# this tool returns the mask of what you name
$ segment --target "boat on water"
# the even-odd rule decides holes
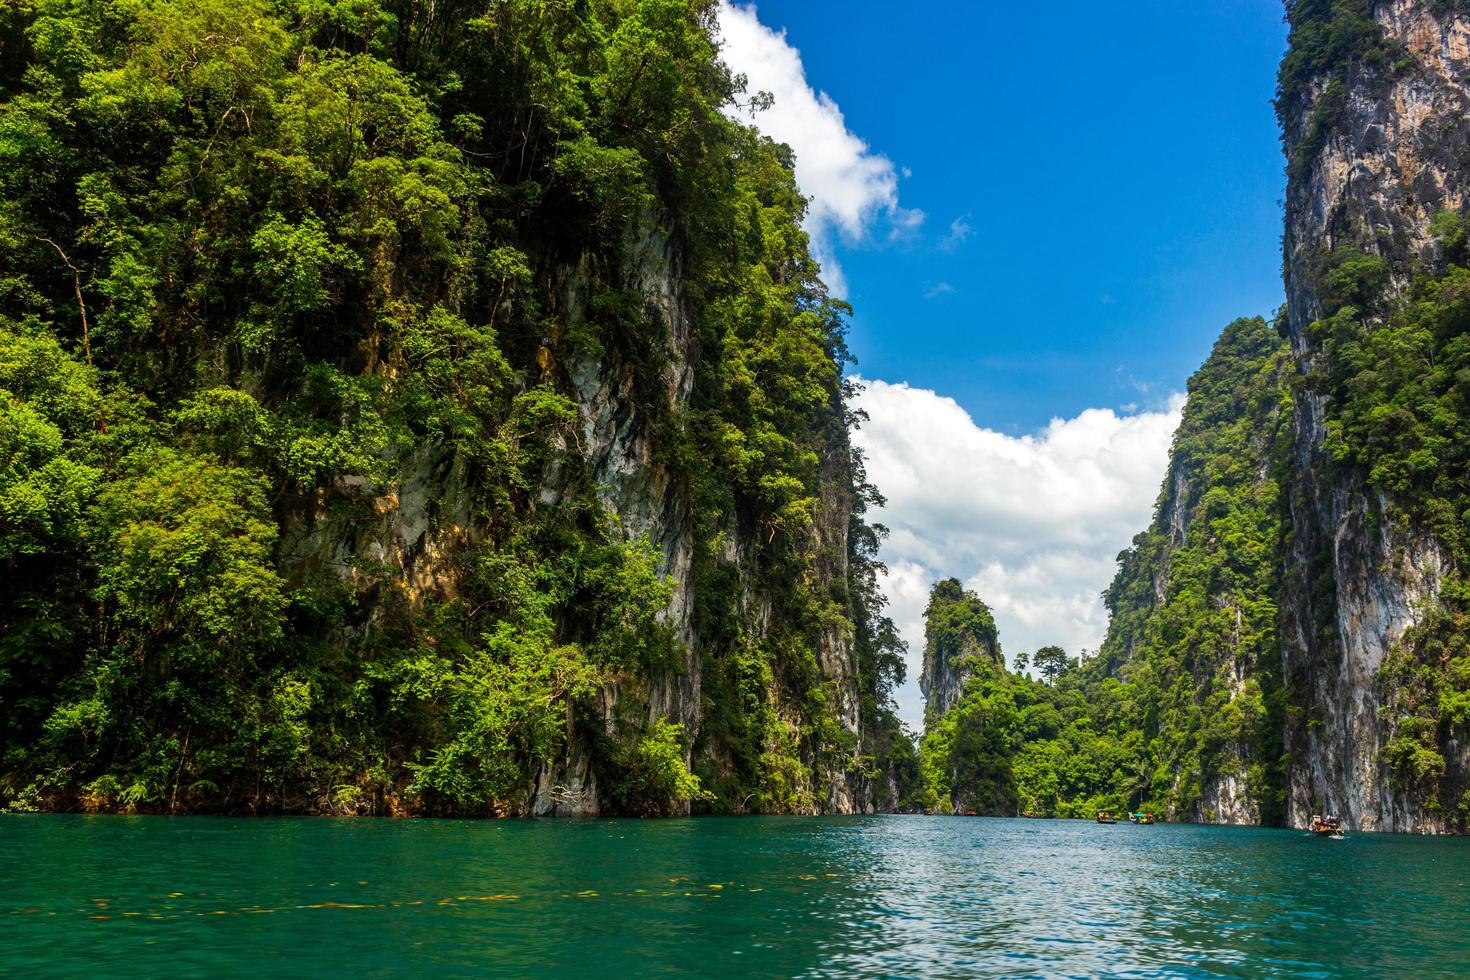
[[[1132,812],[1128,815],[1131,823],[1143,825],[1153,825],[1156,821],[1152,814],[1146,810],[1136,812]]]
[[[1341,819],[1335,816],[1314,815],[1311,818],[1308,828],[1309,832],[1316,836],[1334,839],[1344,839],[1345,835],[1343,831]]]
[[[1118,817],[1110,811],[1106,810],[1099,810],[1096,816],[1096,822],[1100,824],[1118,824]]]

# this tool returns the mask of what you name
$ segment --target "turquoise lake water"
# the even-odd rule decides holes
[[[1084,822],[905,817],[478,822],[55,816],[0,815],[0,975],[501,975],[512,976],[741,975],[766,976],[1470,976],[1470,840],[1357,834],[1344,841],[1318,840],[1298,832],[1172,825],[1104,827]]]

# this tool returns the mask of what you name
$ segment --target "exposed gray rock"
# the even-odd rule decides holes
[[[1327,410],[1322,395],[1307,390],[1296,400],[1295,483],[1291,490],[1292,549],[1282,611],[1283,658],[1296,709],[1285,743],[1290,757],[1288,821],[1302,827],[1314,811],[1339,813],[1352,829],[1443,833],[1446,821],[1397,789],[1379,758],[1390,728],[1383,716],[1378,670],[1433,591],[1447,559],[1437,541],[1404,530],[1395,501],[1365,489],[1360,478],[1329,469],[1324,450]],[[1462,207],[1469,175],[1465,163],[1470,133],[1470,21],[1456,12],[1436,17],[1437,5],[1417,0],[1376,2],[1373,13],[1388,39],[1402,45],[1413,62],[1390,73],[1360,65],[1347,73],[1344,108],[1319,152],[1289,180],[1285,235],[1287,326],[1300,373],[1311,374],[1320,352],[1307,328],[1322,312],[1311,274],[1315,255],[1347,243],[1376,251],[1391,263],[1394,290],[1402,291],[1417,263],[1436,257],[1429,222],[1438,211]],[[1313,101],[1326,87],[1319,78],[1310,98],[1284,108],[1285,142],[1289,156],[1307,140]]]
[[[959,651],[951,652],[932,644],[926,646],[919,683],[920,689],[925,701],[926,718],[942,718],[958,703],[965,684],[974,674],[975,656],[985,654],[977,644],[968,641]]]
[[[696,334],[677,250],[662,232],[649,226],[624,245],[616,285],[642,295],[649,320],[666,330],[656,391],[639,390],[633,370],[609,353],[582,356],[572,363],[556,364],[547,347],[543,369],[567,377],[581,416],[577,433],[560,444],[561,458],[547,467],[535,498],[545,507],[561,501],[572,474],[589,473],[601,501],[627,541],[648,540],[659,555],[659,570],[672,583],[672,598],[665,614],[686,657],[668,673],[608,684],[599,695],[595,723],[616,738],[641,723],[664,717],[683,725],[687,743],[693,745],[702,724],[701,676],[704,648],[693,622],[695,530],[690,491],[677,469],[659,457],[654,423],[658,414],[683,411],[693,393]],[[317,497],[310,508],[289,517],[282,534],[283,567],[302,573],[311,568],[329,568],[357,593],[400,588],[405,602],[457,593],[454,554],[479,541],[466,474],[451,452],[430,443],[417,447],[388,486],[350,476]],[[521,813],[538,816],[592,816],[606,810],[606,787],[599,784],[590,747],[573,737],[563,758],[543,761],[527,789]],[[820,588],[845,578],[851,497],[847,441],[842,434],[830,449],[812,543]],[[856,661],[850,637],[835,628],[822,635],[815,654],[833,700],[834,715],[862,753]],[[873,790],[854,765],[831,766],[803,747],[812,782],[806,789],[815,810],[846,813],[873,809]],[[742,617],[752,634],[763,637],[772,626],[773,603],[754,571],[757,540],[731,514],[725,528],[723,557],[738,566],[743,584]],[[602,287],[591,255],[551,275],[558,330],[569,331],[583,325],[591,292]],[[794,731],[802,727],[801,705],[779,705]],[[361,628],[383,618],[392,603],[364,602],[373,618]]]

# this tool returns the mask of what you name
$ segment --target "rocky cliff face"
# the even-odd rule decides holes
[[[615,517],[629,540],[650,540],[660,556],[659,570],[674,586],[666,616],[685,655],[677,671],[638,680],[648,722],[663,717],[680,723],[693,738],[699,732],[700,652],[693,630],[693,526],[688,484],[659,458],[647,413],[640,411],[636,379],[612,357],[583,357],[565,367],[579,408],[580,439],[563,441],[563,452],[580,454],[589,468],[602,505]],[[648,230],[631,241],[625,259],[626,286],[641,297],[654,322],[667,325],[670,358],[658,367],[658,392],[650,393],[661,411],[674,412],[686,407],[693,385],[691,357],[695,333],[682,284],[677,252],[663,235]],[[586,741],[572,741],[564,758],[543,761],[527,799],[526,812],[532,815],[597,815],[604,804]],[[555,281],[563,333],[582,324],[592,278],[589,261],[558,270]],[[618,737],[616,716],[621,686],[608,684],[602,692],[596,726],[611,737]],[[554,502],[562,494],[560,466],[548,472],[539,497],[544,505]]]
[[[28,500],[24,525],[0,520],[0,704],[0,807],[256,812],[660,815],[699,805],[731,812],[847,812],[875,805],[869,775],[905,747],[888,695],[903,667],[876,583],[877,532],[861,516],[876,498],[848,441],[845,305],[831,300],[809,247],[791,152],[731,116],[744,84],[721,63],[716,4],[507,1],[488,20],[464,4],[405,5],[362,18],[285,7],[168,0],[144,7],[26,5],[0,20],[0,46],[16,64],[0,73],[0,128],[37,134],[0,168],[0,240],[0,294],[0,413],[23,413],[23,462],[0,473],[0,498]]]
[[[721,655],[696,626],[695,518],[689,474],[669,460],[660,443],[656,419],[687,411],[694,393],[697,335],[677,248],[660,232],[647,230],[631,238],[619,261],[621,286],[641,298],[649,322],[666,325],[668,357],[657,366],[657,391],[640,390],[639,381],[615,348],[562,363],[544,355],[546,373],[563,375],[580,411],[574,438],[560,438],[557,458],[547,469],[537,495],[540,507],[554,507],[568,491],[568,480],[587,476],[627,542],[650,541],[672,594],[663,618],[673,629],[681,659],[672,669],[649,676],[632,676],[603,685],[592,717],[568,717],[572,737],[559,758],[540,760],[519,812],[529,816],[595,816],[608,809],[607,788],[599,784],[598,741],[618,742],[643,725],[663,718],[682,725],[689,747],[685,763],[727,764],[716,748],[696,760],[705,710],[702,671],[707,658]],[[343,495],[367,494],[375,519],[336,520],[325,507],[290,527],[284,550],[288,564],[309,562],[334,569],[371,606],[384,578],[404,586],[414,603],[454,595],[458,590],[456,558],[483,535],[473,518],[463,472],[451,455],[425,445],[404,464],[397,484],[387,490],[343,486]],[[845,590],[852,488],[846,426],[834,420],[810,542],[811,553],[828,557],[811,570],[818,590]],[[723,563],[738,573],[740,626],[756,643],[768,637],[780,605],[761,575],[759,530],[730,513],[720,523]],[[866,746],[854,649],[849,633],[837,624],[816,636],[814,658],[831,698],[832,717],[857,756]],[[833,763],[821,741],[801,742],[798,756],[805,768],[795,793],[814,811],[849,813],[873,810],[874,789],[856,768]],[[597,282],[591,260],[557,268],[550,278],[556,297],[555,331],[564,334],[584,328],[589,295]],[[764,692],[793,731],[811,722],[798,695],[773,682]],[[829,409],[840,420],[840,405]]]
[[[952,653],[926,646],[922,672],[919,682],[925,705],[926,716],[942,717],[958,702],[966,681],[974,674],[973,657],[984,652],[980,645],[973,641],[968,641]]]
[[[619,702],[628,687],[637,691],[637,723],[666,718],[682,724],[692,747],[699,744],[704,714],[702,672],[706,658],[720,655],[696,626],[695,516],[688,476],[662,454],[652,412],[638,408],[649,396],[614,354],[582,358],[566,366],[580,411],[580,440],[563,448],[582,456],[601,500],[628,540],[650,540],[660,556],[659,572],[668,578],[673,592],[666,614],[684,657],[674,670],[605,687],[594,726],[614,740],[620,736]],[[624,286],[642,298],[650,322],[666,324],[669,358],[658,367],[657,414],[674,415],[688,410],[695,386],[694,365],[699,356],[696,328],[677,248],[661,232],[645,231],[630,242],[622,259]],[[812,552],[832,559],[815,565],[812,573],[820,591],[845,590],[852,491],[847,430],[841,422],[833,426],[810,545]],[[531,815],[597,815],[605,806],[592,758],[592,742],[574,739],[563,758],[543,762],[527,797],[525,812]],[[768,635],[779,604],[759,575],[759,531],[730,513],[720,523],[723,562],[739,572],[741,625],[757,642]],[[839,626],[819,634],[814,657],[832,697],[833,716],[844,736],[861,752],[866,737],[859,711],[858,671],[851,639]],[[874,805],[873,786],[854,769],[831,764],[821,744],[803,744],[800,757],[807,770],[800,794],[814,810],[836,813],[870,812]],[[575,330],[584,314],[591,277],[584,266],[563,269],[557,277],[563,331]],[[800,701],[775,684],[766,692],[794,730],[808,721]],[[540,496],[548,504],[560,495],[560,469],[550,470]],[[717,750],[707,750],[710,765],[725,765]],[[840,418],[840,406],[832,405],[834,419]]]
[[[1003,666],[995,625],[988,607],[973,593],[965,591],[957,579],[945,579],[934,584],[925,614],[926,643],[919,684],[925,700],[926,728],[949,712],[961,698],[966,682],[986,666]]]
[[[1323,260],[1334,250],[1351,246],[1387,260],[1389,295],[1401,293],[1414,273],[1437,258],[1430,222],[1438,212],[1462,208],[1470,172],[1470,18],[1459,4],[1392,0],[1364,5],[1372,20],[1355,26],[1358,39],[1353,57],[1302,59],[1294,68],[1289,54],[1279,106],[1290,165],[1285,233],[1286,323],[1302,384],[1296,402],[1290,549],[1281,620],[1284,663],[1295,709],[1286,735],[1290,763],[1288,820],[1302,826],[1312,812],[1331,811],[1364,830],[1439,832],[1447,828],[1443,813],[1425,809],[1392,779],[1381,757],[1394,720],[1384,715],[1380,673],[1386,659],[1419,616],[1447,562],[1440,544],[1401,519],[1399,502],[1366,486],[1362,474],[1331,466],[1326,449],[1331,405],[1312,377],[1320,372],[1321,338],[1310,328],[1323,314]],[[1320,29],[1342,29],[1343,14],[1315,13],[1299,3],[1291,14],[1299,23],[1312,16]],[[1302,51],[1300,23],[1293,42]]]
[[[1276,815],[1279,792],[1279,714],[1272,709],[1279,683],[1275,596],[1280,582],[1275,556],[1280,534],[1279,460],[1289,425],[1282,404],[1289,364],[1285,346],[1263,319],[1240,319],[1226,328],[1207,361],[1189,381],[1189,394],[1151,527],[1136,537],[1106,595],[1111,625],[1097,660],[1106,674],[1136,681],[1147,737],[1154,737],[1171,782],[1153,793],[1175,818],[1209,823],[1256,824]]]

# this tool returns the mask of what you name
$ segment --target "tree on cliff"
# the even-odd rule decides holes
[[[1033,656],[1032,663],[1036,669],[1049,684],[1055,683],[1056,679],[1073,667],[1075,663],[1062,648],[1054,645],[1048,645],[1038,649]]]

